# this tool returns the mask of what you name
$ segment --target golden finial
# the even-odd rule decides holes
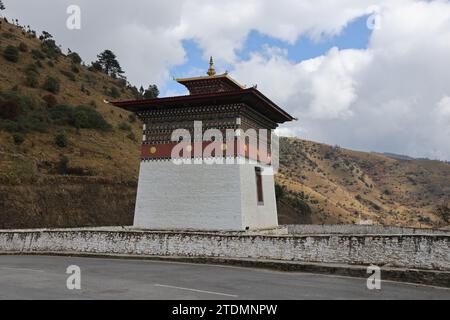
[[[207,73],[210,76],[214,76],[216,73],[214,66],[214,63],[213,58],[211,55],[209,64],[210,66]]]

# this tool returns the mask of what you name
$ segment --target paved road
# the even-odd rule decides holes
[[[382,282],[381,290],[367,290],[365,279],[330,276],[300,273],[290,273],[224,266],[137,260],[123,260],[91,258],[34,256],[0,256],[0,299],[434,299],[450,299],[450,290],[446,289],[415,285],[390,282]],[[81,290],[68,290],[66,286],[67,277],[66,270],[69,265],[78,265],[81,270]]]

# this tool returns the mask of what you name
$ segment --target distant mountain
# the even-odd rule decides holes
[[[64,55],[50,45],[36,38],[32,32],[2,21],[0,25],[0,228],[93,226],[98,225],[128,225],[132,223],[137,179],[139,166],[141,126],[132,114],[104,102],[105,99],[134,99],[137,91],[122,80],[112,78],[100,71],[81,65],[75,55]],[[442,162],[416,159],[404,156],[358,152],[294,138],[281,138],[280,167],[276,180],[280,223],[353,223],[371,220],[377,223],[427,227],[448,225],[450,217],[450,164]]]
[[[415,160],[415,158],[406,155],[402,155],[393,153],[389,153],[385,152],[386,153],[381,153],[387,157],[400,160]]]

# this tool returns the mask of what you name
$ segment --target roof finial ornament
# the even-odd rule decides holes
[[[213,76],[216,75],[216,71],[215,71],[213,58],[211,55],[209,65],[210,65],[207,73],[209,76]]]

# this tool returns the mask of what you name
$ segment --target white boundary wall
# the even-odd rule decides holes
[[[380,266],[423,269],[429,269],[450,271],[450,237],[446,235],[326,235],[292,236],[242,235],[229,235],[224,233],[168,232],[97,230],[24,230],[0,231],[0,252],[17,253],[63,253],[118,254],[164,256],[211,257],[248,258],[293,261],[366,265],[374,264]]]
[[[314,234],[386,234],[412,234],[425,235],[429,234],[442,235],[450,235],[450,230],[436,229],[414,228],[377,225],[351,225],[347,224],[337,225],[308,225],[283,225],[283,227],[287,228],[289,234],[297,235]]]

